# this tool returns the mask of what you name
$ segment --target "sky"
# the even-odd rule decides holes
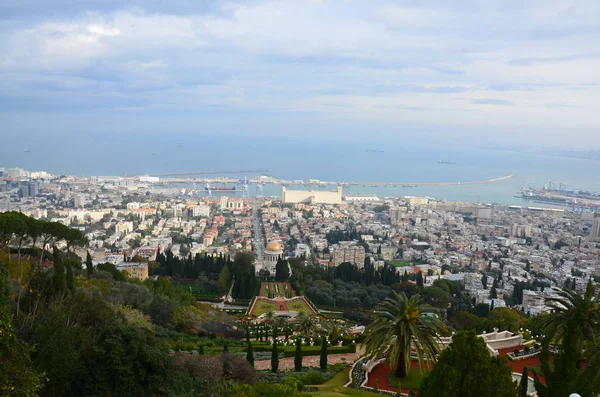
[[[155,134],[195,134],[294,137],[336,140],[342,139],[415,140],[484,144],[512,144],[600,148],[600,8],[597,0],[567,1],[485,1],[457,0],[405,1],[295,0],[219,1],[19,0],[0,0],[0,137],[10,141],[24,135],[59,137],[63,134],[130,134],[143,136]]]

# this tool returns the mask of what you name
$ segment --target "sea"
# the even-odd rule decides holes
[[[348,140],[327,138],[223,136],[131,135],[114,136],[95,134],[78,136],[72,139],[30,139],[10,145],[0,145],[0,167],[19,167],[29,170],[43,170],[52,173],[81,176],[168,173],[204,171],[255,170],[271,170],[267,172],[249,172],[219,175],[242,179],[246,177],[250,179],[262,174],[288,180],[300,179],[360,183],[345,189],[346,193],[375,194],[380,197],[397,196],[429,196],[440,200],[523,205],[550,206],[524,200],[516,196],[522,187],[541,188],[552,181],[565,183],[568,188],[600,192],[599,161],[491,149],[464,145],[441,145],[431,142],[364,140]],[[512,178],[494,183],[471,185],[402,187],[417,182],[463,182],[485,180],[499,177],[513,173]],[[281,185],[265,184],[263,191],[264,196],[281,196]],[[391,186],[373,187],[368,182],[392,182]],[[251,185],[249,191],[251,195],[256,193],[256,187]],[[454,163],[441,165],[438,161]]]

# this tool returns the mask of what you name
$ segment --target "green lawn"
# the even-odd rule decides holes
[[[255,306],[254,310],[251,314],[257,316],[267,312],[276,310],[276,306],[275,303],[270,303],[262,301],[258,301]]]
[[[392,261],[390,262],[393,266],[398,267],[403,267],[410,266],[411,263],[413,263],[409,261],[405,261],[395,260],[397,261]]]
[[[365,397],[374,397],[380,395],[375,393],[349,388],[342,387],[348,382],[350,368],[348,368],[335,375],[333,378],[321,385],[317,385],[318,391],[310,393],[314,396],[333,397],[342,396]]]
[[[390,383],[396,387],[399,381],[402,388],[419,388],[421,381],[432,371],[424,368],[422,374],[419,368],[415,368],[411,367],[406,377],[402,379],[395,377],[393,373],[389,375]]]
[[[307,307],[307,303],[302,300],[298,300],[287,304],[288,310],[292,311],[303,312],[307,314],[311,314],[312,312],[308,306]]]

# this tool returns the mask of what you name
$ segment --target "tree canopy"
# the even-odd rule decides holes
[[[484,341],[476,336],[475,331],[464,331],[454,335],[451,344],[441,354],[431,373],[422,382],[419,391],[419,397],[516,397],[517,393],[512,380],[510,368],[506,364],[503,358],[491,357]]]

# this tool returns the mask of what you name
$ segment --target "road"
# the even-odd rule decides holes
[[[252,214],[253,232],[254,248],[257,255],[257,261],[260,265],[260,268],[262,268],[262,264],[264,260],[264,249],[266,245],[264,239],[262,229],[262,221],[259,215],[259,209],[260,203],[257,199],[252,204]]]

